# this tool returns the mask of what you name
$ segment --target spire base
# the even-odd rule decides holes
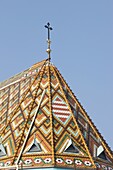
[[[47,39],[48,47],[46,51],[48,54],[48,58],[50,62],[51,59],[50,55],[51,51],[50,46],[51,42],[52,41],[48,40]]]

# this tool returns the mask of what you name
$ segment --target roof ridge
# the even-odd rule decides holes
[[[86,115],[91,122],[93,126],[94,130],[95,129],[97,134],[99,134],[99,137],[103,140],[103,144],[104,142],[109,151],[113,159],[113,155],[111,154],[113,154],[111,149],[102,135],[99,131],[90,117],[87,113],[85,109],[83,107],[79,100],[75,95],[66,81],[61,74],[59,70],[55,67],[58,72],[62,78],[63,80],[66,84],[72,94],[72,95],[75,99],[75,101],[76,99],[79,105]]]
[[[46,64],[44,62],[42,66],[42,67],[38,73],[37,73],[35,78],[31,85],[30,85],[28,89],[24,95],[21,100],[18,104],[16,108],[14,109],[13,114],[18,110],[18,108],[23,101],[27,94],[28,94],[29,90],[34,83],[35,80],[38,74],[39,75],[42,68],[43,70],[43,66]],[[0,134],[5,133],[3,132],[7,129],[6,128],[12,119],[14,115],[12,115],[10,119],[11,120],[8,120],[7,124],[5,126],[2,131],[1,133],[0,131]]]
[[[39,62],[37,62],[37,63],[32,65],[32,66],[25,70],[20,72],[20,73],[15,74],[15,75],[10,77],[10,78],[7,79],[2,82],[0,82],[0,90],[1,90],[10,85],[11,84],[15,83],[17,80],[17,82],[22,80],[20,79],[22,79],[26,76],[24,75],[27,75],[28,72],[33,70],[37,68],[37,67],[41,67],[48,59],[44,59],[46,60],[43,60]],[[30,77],[30,74],[29,75]]]

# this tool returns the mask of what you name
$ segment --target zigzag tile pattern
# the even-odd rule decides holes
[[[32,100],[32,95],[35,89],[31,91],[33,92],[32,93],[29,91],[23,102],[19,105],[20,102],[23,97],[29,88],[29,87],[31,83],[31,77],[28,77],[22,78],[22,76],[18,82],[19,83],[12,82],[4,88],[3,86],[1,90],[0,91],[0,121],[1,119],[0,128],[2,140],[5,146],[9,156],[14,154],[15,147],[18,143],[18,140],[21,133],[21,131],[24,125],[24,122],[28,114],[29,108],[29,106]],[[17,112],[16,112],[11,120],[10,119],[14,111],[18,106]],[[3,128],[6,126],[5,132],[6,133],[2,133]],[[10,120],[10,122],[6,127],[8,120]]]
[[[74,115],[76,119],[80,129],[86,142],[89,147],[90,152],[92,155],[93,157],[94,153],[94,148],[93,150],[94,145],[98,148],[101,144],[105,148],[105,152],[108,158],[112,161],[113,156],[111,154],[109,149],[101,136],[101,135],[97,130],[92,121],[83,108],[79,102],[76,97],[72,92],[66,83],[61,75],[57,69],[56,68],[57,72],[57,76],[59,77],[61,85],[62,85],[64,92],[67,97],[71,108]]]
[[[92,126],[89,122],[90,121],[81,108],[76,98],[66,83],[61,75],[56,68],[52,64],[45,60],[32,66],[31,68],[4,82],[0,84],[0,122],[1,120],[0,129],[1,133],[2,143],[7,153],[7,157],[0,157],[0,167],[4,166],[15,165],[16,161],[29,131],[30,125],[37,110],[37,106],[39,105],[39,107],[33,126],[27,139],[26,144],[22,153],[19,163],[23,165],[23,167],[49,167],[53,166],[53,162],[55,167],[75,167],[95,169],[94,161],[91,156],[93,153],[92,147],[90,143],[99,145],[102,140],[97,134],[94,130]],[[74,145],[79,149],[79,153],[66,153],[65,149],[70,139],[72,140]],[[34,140],[34,138],[41,147],[41,152],[33,153],[34,154],[29,153],[30,147]],[[41,103],[40,102],[41,97],[44,90],[46,90],[43,99]],[[109,159],[112,160],[108,151],[106,153]],[[95,160],[96,166],[99,162]],[[89,146],[87,141],[90,140]],[[104,166],[109,167],[107,164]]]
[[[54,118],[54,128],[55,146],[56,146],[55,149],[57,151],[61,150],[64,151],[61,149],[62,145],[62,139],[65,138],[66,135],[68,140],[69,139],[71,133],[71,138],[73,138],[76,143],[77,144],[81,143],[81,148],[85,151],[83,151],[84,153],[87,152],[84,145],[79,132],[74,122],[73,121],[72,113],[71,113],[65,100],[62,93],[57,79],[56,78],[54,73],[51,73],[51,80],[52,102],[52,111]],[[65,140],[64,144],[66,142]]]

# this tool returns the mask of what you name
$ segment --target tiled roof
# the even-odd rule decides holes
[[[2,88],[6,88],[5,87],[10,85],[11,84],[18,82],[16,81],[21,81],[22,79],[32,75],[32,74],[36,74],[35,73],[38,69],[39,68],[41,67],[46,60],[44,60],[42,61],[37,63],[33,65],[33,66],[22,72],[17,74],[18,75],[15,75],[12,77],[2,82],[0,82],[0,91]]]
[[[71,168],[75,167],[82,168],[94,169],[96,165],[108,167],[108,166],[113,168],[113,157],[112,152],[101,135],[92,121],[62,76],[56,67],[47,60],[43,60],[43,61],[35,64],[28,69],[7,80],[0,84],[0,122],[1,120],[0,129],[0,135],[1,139],[0,148],[1,146],[0,166],[19,166],[21,163],[23,167],[27,167],[27,166],[36,168],[41,167],[66,167]],[[93,158],[94,154],[94,147],[98,148],[101,145],[108,159],[99,161]]]

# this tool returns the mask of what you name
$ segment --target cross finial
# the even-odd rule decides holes
[[[50,27],[50,23],[48,22],[46,26],[45,24],[45,28],[49,29],[48,30],[48,40],[50,40],[50,30],[52,30],[52,27]]]
[[[51,44],[50,37],[50,31],[53,30],[52,27],[51,28],[49,21],[46,26],[45,24],[45,28],[49,29],[48,30],[48,40],[47,38],[48,47],[46,51],[48,54],[48,58],[50,62],[51,57],[50,56],[51,49],[50,48],[50,42]]]

